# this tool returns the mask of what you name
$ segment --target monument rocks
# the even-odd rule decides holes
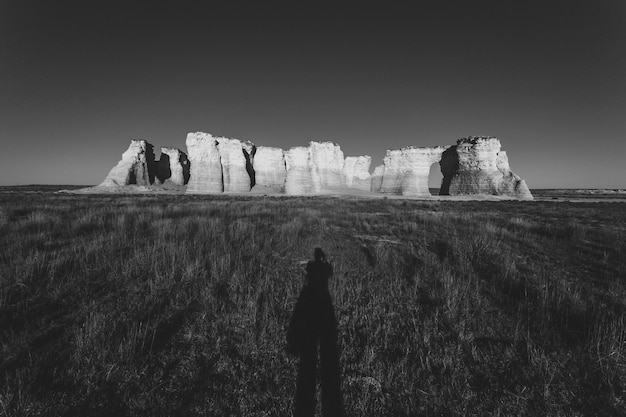
[[[407,147],[397,150],[388,150],[384,159],[380,189],[372,190],[384,193],[405,195],[406,196],[429,196],[428,179],[431,165],[440,161],[442,153],[447,149],[443,147],[425,148],[411,147]]]
[[[507,154],[501,150],[500,141],[494,137],[469,137],[459,139],[456,145],[451,147],[445,156],[446,160],[442,164],[442,172],[444,176],[441,193],[452,195],[472,195],[476,194],[493,195],[505,195],[521,199],[532,199],[532,196],[524,180],[510,170]]]
[[[153,146],[144,140],[132,140],[128,149],[122,154],[122,158],[115,167],[112,168],[106,178],[99,186],[103,187],[134,185],[149,185],[153,183],[156,169]]]
[[[527,199],[533,198],[524,180],[510,170],[508,159],[497,138],[481,136],[458,139],[456,145],[429,147],[408,147],[387,151],[382,164],[370,174],[371,156],[344,156],[340,146],[331,142],[310,142],[308,147],[296,147],[286,150],[271,147],[255,146],[252,142],[222,137],[215,137],[208,133],[196,132],[186,135],[187,154],[175,148],[161,148],[160,160],[155,160],[153,146],[143,140],[133,140],[121,159],[98,187],[114,187],[134,185],[172,184],[179,187],[185,186],[187,194],[206,194],[227,192],[242,193],[275,193],[292,195],[329,193],[368,192],[415,197],[427,197],[431,195],[427,184],[432,164],[438,164],[443,176],[439,195],[491,195]]]

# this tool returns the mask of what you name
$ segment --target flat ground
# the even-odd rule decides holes
[[[50,189],[0,190],[0,286],[0,415],[92,416],[97,415],[196,415],[289,416],[295,388],[298,359],[285,353],[285,331],[303,281],[303,266],[316,246],[324,247],[336,272],[330,286],[338,322],[344,404],[347,416],[487,415],[625,415],[626,370],[626,206],[615,199],[573,203],[563,199],[530,202],[422,200],[304,197],[146,195],[87,195],[53,194]]]

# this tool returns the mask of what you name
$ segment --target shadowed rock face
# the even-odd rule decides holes
[[[182,186],[188,182],[189,178],[189,171],[190,165],[186,154],[179,149],[164,147],[161,150],[161,156],[157,164],[156,182],[161,184],[168,180],[174,184]]]
[[[187,184],[187,193],[253,192],[266,192],[292,194],[313,194],[327,191],[338,192],[350,189],[408,196],[430,196],[428,182],[431,166],[439,162],[443,176],[440,195],[503,195],[523,199],[533,199],[525,182],[510,170],[508,159],[496,137],[471,137],[459,139],[454,146],[420,147],[408,147],[396,150],[388,150],[382,165],[375,168],[373,175],[369,173],[371,156],[345,157],[339,146],[331,142],[310,142],[309,147],[295,147],[285,151],[279,148],[257,147],[251,142],[221,137],[215,137],[208,133],[196,132],[187,135],[188,160],[184,152],[173,148],[162,148],[160,161],[155,165],[152,146],[145,141],[133,141],[119,163],[111,171],[101,186],[147,185],[169,181],[177,185]]]
[[[450,147],[442,153],[442,157],[440,161],[440,165],[443,176],[442,182],[440,190],[440,195],[450,195],[449,191],[452,180],[458,170],[458,157],[456,149],[456,145]]]
[[[113,167],[105,179],[100,185],[104,187],[131,185],[149,185],[154,182],[156,167],[153,146],[144,140],[132,140],[128,149],[122,154],[122,158],[115,167]]]

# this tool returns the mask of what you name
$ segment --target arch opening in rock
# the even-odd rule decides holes
[[[172,173],[170,165],[170,156],[162,152],[159,159],[157,163],[157,170],[156,177],[161,184],[163,183],[172,176]]]
[[[443,174],[441,171],[440,162],[434,162],[430,167],[428,179],[428,185],[429,191],[431,195],[439,195],[441,190],[443,179]]]

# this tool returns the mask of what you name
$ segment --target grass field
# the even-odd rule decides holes
[[[154,196],[90,196],[12,193],[0,195],[0,416],[290,416],[298,361],[285,353],[285,331],[303,280],[303,265],[316,245],[324,248],[336,272],[330,286],[338,319],[344,401],[348,416],[424,416],[489,415],[614,416],[626,414],[626,206],[622,203],[404,201],[387,199]]]

